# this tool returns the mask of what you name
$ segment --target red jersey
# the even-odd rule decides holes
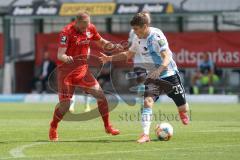
[[[65,47],[67,48],[66,53],[66,55],[74,57],[80,57],[87,60],[88,52],[89,54],[90,45],[90,41],[100,40],[101,38],[101,37],[97,31],[95,26],[93,24],[89,24],[89,25],[85,32],[82,33],[78,32],[74,26],[75,24],[75,22],[73,22],[64,27],[60,34],[59,41],[59,47]],[[62,64],[64,62],[58,61],[58,64]]]

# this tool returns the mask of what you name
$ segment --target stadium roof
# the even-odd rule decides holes
[[[117,3],[131,3],[129,4],[134,3],[162,3],[166,2],[171,3],[175,5],[175,4],[180,5],[180,3],[184,0],[160,0],[162,1],[158,0],[146,0],[142,1],[136,0],[116,0]]]
[[[113,0],[58,0],[61,2],[116,2]]]
[[[8,13],[10,7],[14,1],[15,0],[0,0],[0,14]]]
[[[29,6],[33,4],[34,0],[18,0],[14,2],[13,5],[14,6]]]
[[[231,11],[236,10],[240,10],[240,0],[184,0],[160,0],[162,1],[156,0],[146,0],[142,1],[136,0],[116,0],[117,3],[130,3],[128,4],[135,3],[157,3],[161,2],[162,3],[166,2],[170,3],[174,5],[178,8],[181,8],[181,3],[183,8],[186,11],[225,11],[229,10]]]
[[[13,0],[0,0],[0,7],[7,7],[11,6],[11,4],[15,1]]]
[[[7,8],[11,6],[27,6],[31,5],[35,2],[57,3],[61,3],[72,2],[70,3],[79,2],[107,2],[126,3],[130,4],[133,3],[162,3],[167,2],[172,4],[178,8],[182,8],[186,11],[224,11],[228,10],[233,11],[240,10],[240,0],[184,0],[160,0],[162,1],[156,0],[146,0],[142,1],[136,0],[0,0],[0,8]]]
[[[183,8],[184,10],[189,11],[229,11],[240,10],[240,0],[188,0],[184,3]]]

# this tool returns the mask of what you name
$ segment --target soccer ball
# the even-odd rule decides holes
[[[164,122],[166,123],[157,124],[155,131],[155,133],[157,137],[160,141],[166,141],[170,140],[170,139],[173,135],[173,128],[171,124]]]

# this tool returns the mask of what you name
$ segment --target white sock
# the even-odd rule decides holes
[[[142,124],[143,132],[145,135],[149,135],[150,129],[152,118],[152,108],[145,108],[145,106],[142,110]]]
[[[71,99],[70,106],[69,110],[72,111],[74,111],[75,101],[76,103],[75,96],[74,94]]]
[[[90,106],[90,99],[91,99],[87,94],[85,97],[85,108],[89,108]]]

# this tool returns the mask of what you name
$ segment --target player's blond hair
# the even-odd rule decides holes
[[[78,21],[82,21],[89,17],[90,17],[90,15],[88,11],[84,10],[85,11],[79,11],[77,15],[76,16],[76,20]]]

